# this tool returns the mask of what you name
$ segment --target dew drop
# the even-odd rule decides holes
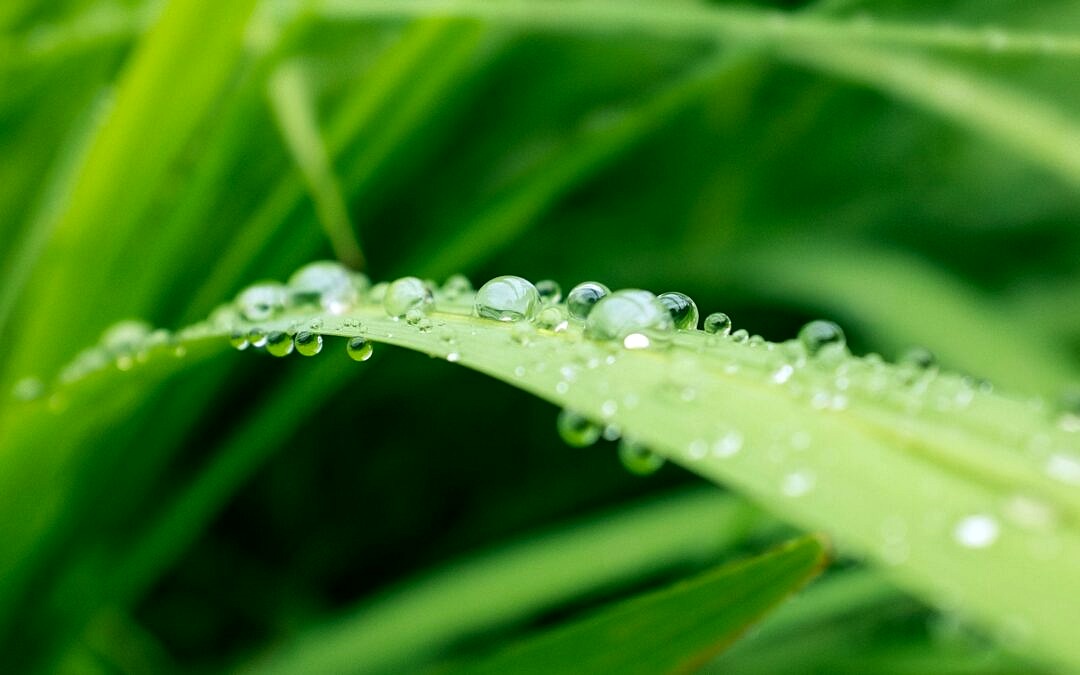
[[[556,425],[559,435],[566,444],[572,447],[579,448],[591,446],[601,437],[601,427],[580,414],[564,408],[558,415]]]
[[[846,344],[844,334],[838,325],[830,321],[816,320],[806,324],[799,332],[799,340],[808,355],[814,356],[825,351],[842,350]]]
[[[303,331],[296,334],[293,341],[296,351],[303,356],[313,356],[318,354],[322,350],[323,344],[323,339],[321,334]]]
[[[454,274],[445,281],[440,290],[444,297],[450,300],[458,300],[473,292],[472,285],[468,278],[461,274]]]
[[[530,321],[537,315],[541,304],[539,292],[535,286],[527,280],[516,276],[506,275],[493,278],[486,283],[477,291],[474,306],[476,314],[483,318],[512,322],[525,320]]]
[[[657,296],[657,300],[666,307],[672,319],[675,328],[681,330],[696,330],[699,318],[699,311],[694,301],[687,295],[680,292],[666,292]]]
[[[749,332],[745,329],[739,329],[730,334],[731,341],[738,344],[746,343],[749,338]]]
[[[737,431],[730,431],[722,436],[713,443],[712,450],[712,454],[717,457],[722,458],[732,457],[740,451],[743,445],[743,436]]]
[[[794,498],[805,496],[813,490],[816,480],[814,475],[808,471],[795,471],[784,476],[781,482],[781,492],[786,496]]]
[[[618,455],[621,462],[628,471],[636,475],[645,476],[653,474],[661,468],[665,462],[663,457],[654,453],[639,443],[624,438],[619,442]]]
[[[415,309],[422,311],[433,302],[433,295],[427,284],[417,277],[403,277],[389,284],[386,288],[383,303],[384,308],[389,316],[399,318],[406,316],[410,310]]]
[[[299,268],[289,279],[287,284],[291,294],[291,302],[298,306],[318,306],[333,314],[340,314],[352,308],[359,300],[361,291],[367,288],[369,284],[366,277],[355,275],[342,264],[332,261],[316,261]]]
[[[1045,466],[1046,473],[1051,477],[1062,482],[1074,485],[1080,485],[1080,457],[1060,452],[1051,455],[1047,460]]]
[[[622,341],[633,333],[641,334],[653,342],[662,341],[669,338],[674,329],[670,314],[665,306],[650,292],[636,289],[628,289],[614,292],[598,301],[587,317],[585,330],[586,336],[592,339],[606,341]]]
[[[610,294],[610,289],[601,283],[588,281],[577,285],[568,293],[566,302],[568,311],[571,317],[583,321],[588,317],[593,308],[601,299]]]
[[[266,337],[265,347],[267,352],[274,356],[279,357],[287,356],[292,353],[294,346],[293,341],[287,333],[280,331],[276,331],[268,334]]]
[[[250,286],[239,293],[236,299],[236,305],[244,318],[250,321],[264,321],[280,313],[284,308],[289,295],[285,286],[277,282],[261,282]]]
[[[454,363],[458,362],[460,359],[460,353],[456,352],[449,352],[445,357],[447,362]]]
[[[265,347],[267,343],[267,336],[262,330],[255,328],[248,333],[248,340],[251,346],[257,348]]]
[[[547,305],[553,305],[560,302],[562,298],[562,291],[560,286],[555,280],[546,279],[537,282],[535,286],[542,304]]]
[[[998,538],[1000,529],[997,520],[992,516],[985,514],[975,514],[963,518],[956,525],[953,532],[954,539],[957,543],[966,548],[979,549],[986,548],[992,545]]]
[[[727,314],[720,312],[709,314],[705,319],[703,325],[704,331],[708,334],[726,336],[731,332],[732,322]]]
[[[425,317],[423,310],[418,307],[413,307],[406,312],[404,317],[407,324],[414,326],[417,326]]]
[[[933,369],[937,364],[937,360],[935,355],[929,350],[923,347],[913,347],[906,350],[898,359],[898,365],[904,366],[922,371]]]
[[[249,342],[247,334],[242,331],[235,330],[230,333],[229,342],[232,347],[238,350],[244,350],[248,348],[250,343]]]
[[[542,328],[556,332],[563,332],[568,326],[567,316],[565,308],[561,305],[551,305],[542,309],[537,316],[535,321],[536,325]]]
[[[152,326],[143,321],[135,320],[123,320],[112,325],[103,332],[100,341],[101,346],[112,353],[133,351],[148,338],[152,331]]]
[[[346,349],[348,355],[352,360],[360,362],[368,360],[371,356],[373,352],[373,345],[364,338],[359,336],[349,339]]]

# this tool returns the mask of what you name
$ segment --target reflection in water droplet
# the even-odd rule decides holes
[[[808,322],[799,332],[799,340],[808,355],[813,356],[819,354],[824,350],[831,351],[835,349],[842,349],[845,345],[845,337],[839,326],[833,322],[821,320]]]
[[[702,327],[707,334],[725,336],[730,333],[732,325],[731,319],[725,313],[717,312],[707,316]]]
[[[688,296],[680,292],[665,292],[656,297],[658,301],[667,308],[676,329],[683,330],[696,330],[699,318],[699,311],[693,300]]]
[[[316,261],[299,268],[289,279],[287,284],[291,295],[291,302],[298,306],[315,305],[333,314],[339,314],[351,308],[359,301],[360,293],[368,287],[369,283],[366,277],[354,274],[342,264],[334,261]]]
[[[651,475],[660,469],[665,462],[663,457],[654,453],[642,445],[624,438],[619,442],[618,453],[620,460],[625,468],[632,473],[643,476]]]
[[[297,352],[304,356],[313,356],[319,353],[323,346],[323,337],[319,334],[306,331],[303,331],[296,334],[294,338],[294,345]]]
[[[250,321],[263,321],[271,318],[283,310],[288,297],[286,286],[276,282],[262,282],[250,286],[240,292],[236,299],[236,305],[244,318]]]
[[[235,330],[230,333],[229,340],[231,346],[238,350],[243,350],[249,348],[249,343],[247,335],[243,331]]]
[[[999,525],[995,518],[986,514],[974,514],[961,519],[956,525],[953,532],[955,541],[966,548],[979,549],[991,546],[997,539],[999,535]]]
[[[560,285],[554,280],[547,279],[539,281],[535,285],[541,301],[545,305],[553,305],[559,302],[562,298],[562,293]]]
[[[567,308],[571,317],[582,321],[586,319],[597,302],[611,293],[609,288],[597,282],[584,282],[572,288],[567,297]]]
[[[274,356],[283,357],[291,354],[294,348],[293,342],[289,335],[284,332],[277,331],[267,334],[265,347],[267,352]]]
[[[362,362],[368,360],[371,356],[373,352],[373,345],[364,338],[359,336],[349,339],[347,346],[347,353],[350,358],[355,361]]]
[[[477,292],[475,300],[475,311],[477,316],[502,321],[531,321],[537,314],[541,306],[540,295],[536,287],[526,279],[515,276],[508,275],[493,278],[482,286]]]
[[[601,427],[583,416],[573,411],[563,409],[557,417],[557,430],[560,436],[566,444],[572,447],[586,447],[592,445],[599,439],[601,432]]]

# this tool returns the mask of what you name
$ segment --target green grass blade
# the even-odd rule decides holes
[[[297,672],[395,672],[415,668],[460,640],[496,627],[506,628],[537,613],[594,592],[645,576],[686,561],[708,559],[736,542],[762,522],[756,511],[733,497],[713,491],[695,490],[639,504],[512,544],[450,565],[411,581],[339,619],[314,628],[253,662],[242,672],[260,675],[282,675]]]
[[[651,674],[665,672],[692,672],[739,637],[754,621],[817,575],[827,563],[825,544],[817,537],[807,537],[789,542],[776,550],[742,562],[723,566],[664,589],[609,606],[594,615],[566,624],[518,645],[514,645],[478,663],[448,670],[457,673],[551,673],[555,672]]]

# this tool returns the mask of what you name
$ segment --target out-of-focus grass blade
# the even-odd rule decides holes
[[[726,565],[663,590],[651,592],[604,609],[594,615],[554,629],[476,663],[472,663],[450,670],[456,673],[484,674],[573,672],[578,673],[639,673],[692,672],[738,638],[751,624],[822,570],[827,560],[824,541],[810,535],[787,543],[771,552],[740,563]]]

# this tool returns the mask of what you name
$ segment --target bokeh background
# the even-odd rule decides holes
[[[986,379],[1005,390],[1066,403],[1080,363],[1080,92],[1076,77],[1080,7],[1072,2],[866,0],[740,4],[604,2],[601,19],[574,14],[593,1],[539,3],[569,18],[550,22],[468,4],[457,18],[425,9],[382,11],[389,3],[6,0],[0,13],[0,383],[17,398],[35,399],[34,377],[47,387],[61,367],[116,320],[135,317],[172,330],[198,320],[254,280],[284,277],[307,260],[338,257],[380,281],[407,273],[437,280],[462,272],[478,283],[497,274],[683,292],[770,341],[790,338],[808,319],[825,317],[843,324],[853,351],[895,357],[914,345],[928,346],[943,366]],[[423,356],[381,347],[366,364],[353,364],[334,341],[318,359],[275,359],[223,350],[115,382],[92,403],[56,416],[45,393],[23,427],[14,401],[0,417],[4,543],[3,646],[17,672],[205,672],[242,667],[426,571],[514,538],[704,485],[674,466],[642,479],[623,470],[609,441],[585,450],[566,447],[555,432],[553,407],[491,379]],[[981,635],[900,595],[884,593],[881,602],[825,617],[815,646],[772,660],[766,672],[919,671],[916,649],[978,665],[995,649]],[[761,550],[784,529],[750,510],[745,531],[705,559],[690,554],[476,636],[425,659],[488,645],[707,564]],[[522,570],[532,580],[566,571]]]

